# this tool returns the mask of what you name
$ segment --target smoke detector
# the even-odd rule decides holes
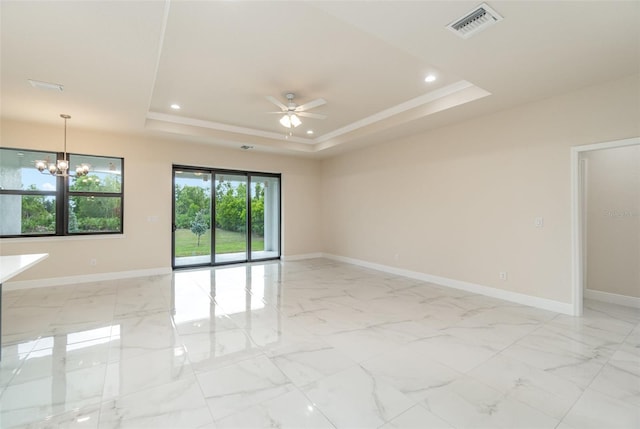
[[[483,3],[475,9],[464,16],[448,25],[447,28],[459,36],[465,39],[485,29],[502,20],[503,20],[503,17],[485,3]]]

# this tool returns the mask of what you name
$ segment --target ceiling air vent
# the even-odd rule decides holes
[[[465,39],[502,20],[504,18],[485,3],[484,3],[462,18],[455,21],[447,26],[448,29]]]

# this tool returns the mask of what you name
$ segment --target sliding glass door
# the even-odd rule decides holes
[[[219,173],[215,177],[215,239],[215,263],[223,263],[247,261],[248,240],[247,235],[248,228],[247,203],[248,176],[244,175]]]
[[[173,209],[173,245],[174,267],[210,264],[212,262],[211,255],[211,190],[212,176],[209,171],[193,169],[174,169],[173,176],[174,188]]]
[[[280,178],[271,176],[250,175],[251,185],[251,256],[252,260],[280,257]]]
[[[273,174],[174,166],[173,177],[174,192],[173,229],[173,267],[181,267],[223,264],[271,259],[278,259],[280,255],[280,227],[281,223],[280,186],[280,175]]]

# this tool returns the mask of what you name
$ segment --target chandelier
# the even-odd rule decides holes
[[[67,114],[60,114],[60,117],[64,119],[64,150],[62,159],[58,159],[55,163],[51,162],[48,158],[45,160],[36,160],[35,165],[38,171],[43,174],[46,172],[54,176],[67,177],[81,177],[88,174],[90,167],[89,165],[84,163],[77,166],[76,165],[75,174],[71,174],[69,171],[69,159],[66,148],[67,132],[67,120],[71,118],[71,116]]]

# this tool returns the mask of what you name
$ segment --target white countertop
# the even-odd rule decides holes
[[[38,263],[47,258],[50,254],[45,253],[41,254],[32,254],[18,255],[0,256],[0,284],[1,284],[13,277]]]

